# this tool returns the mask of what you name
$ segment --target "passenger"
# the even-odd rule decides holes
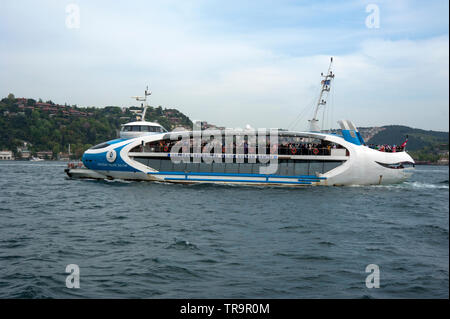
[[[273,144],[271,147],[271,149],[270,153],[273,154],[277,154],[278,152],[278,146],[277,144]]]

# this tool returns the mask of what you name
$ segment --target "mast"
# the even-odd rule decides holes
[[[328,70],[326,74],[321,73],[321,77],[325,78],[321,81],[322,86],[318,101],[317,102],[315,109],[313,119],[309,120],[310,124],[310,131],[314,132],[318,132],[320,131],[318,115],[319,110],[321,105],[326,105],[326,99],[330,90],[331,81],[334,79],[335,75],[332,71],[331,68],[332,70],[333,57],[331,57],[329,66]]]
[[[153,93],[150,91],[148,91],[148,86],[147,86],[143,97],[141,96],[134,96],[130,97],[137,100],[136,101],[146,102],[145,103],[141,103],[141,107],[143,107],[144,108],[142,113],[141,116],[141,121],[145,121],[145,115],[148,107],[147,100],[147,96],[151,95]]]

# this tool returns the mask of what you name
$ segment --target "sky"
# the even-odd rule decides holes
[[[131,96],[142,95],[146,85],[152,90],[149,105],[178,109],[194,120],[203,120],[220,126],[239,127],[305,129],[320,91],[321,72],[326,72],[332,55],[335,77],[324,114],[319,116],[324,128],[337,128],[336,120],[350,119],[358,126],[377,126],[399,124],[430,130],[449,131],[449,4],[448,0],[432,1],[365,1],[221,0],[102,1],[98,0],[47,1],[1,0],[0,5],[0,96],[4,97],[11,93],[18,97],[40,98],[62,104],[103,107],[108,105],[127,106],[136,105]]]

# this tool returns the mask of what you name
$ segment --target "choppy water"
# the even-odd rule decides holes
[[[199,185],[190,186],[139,182],[76,181],[66,179],[63,171],[65,164],[56,162],[20,162],[0,161],[0,298],[65,298],[69,297],[172,298],[412,298],[449,298],[449,167],[419,166],[410,181],[399,185],[364,187],[308,187],[297,189]],[[368,289],[365,285],[365,266],[376,263],[380,268],[380,289]],[[80,289],[67,289],[65,268],[69,263],[80,266]]]

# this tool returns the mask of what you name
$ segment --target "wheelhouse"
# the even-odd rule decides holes
[[[164,127],[157,123],[151,122],[141,121],[129,123],[122,125],[120,133],[120,138],[133,138],[147,135],[165,133],[168,131]]]

